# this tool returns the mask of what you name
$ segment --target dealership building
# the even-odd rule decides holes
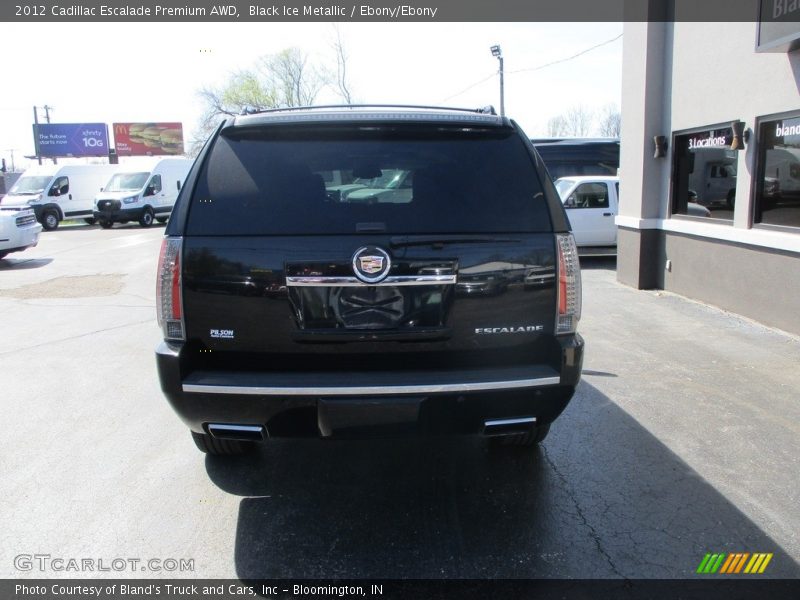
[[[618,224],[618,280],[639,289],[664,289],[717,306],[795,334],[800,334],[800,22],[800,8],[792,15],[783,14],[791,6],[779,0],[762,0],[760,20],[752,22],[627,22],[624,31],[620,183],[621,201]],[[687,202],[696,202],[708,208],[707,216],[687,215]]]

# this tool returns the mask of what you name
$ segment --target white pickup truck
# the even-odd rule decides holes
[[[619,176],[567,176],[559,179],[554,183],[567,213],[577,245],[582,254],[616,254],[617,230],[615,219],[619,211]],[[689,201],[687,215],[710,217],[710,212],[704,207]]]
[[[43,226],[37,222],[34,209],[29,207],[20,207],[16,206],[6,207],[0,203],[0,260],[10,253],[23,250],[29,247],[36,246]]]

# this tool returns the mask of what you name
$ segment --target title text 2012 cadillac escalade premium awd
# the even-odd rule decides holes
[[[231,455],[272,436],[346,437],[411,433],[480,433],[525,446],[542,440],[573,394],[580,377],[584,340],[575,332],[581,309],[580,271],[575,246],[560,199],[530,141],[513,121],[486,111],[397,107],[335,107],[270,111],[230,118],[216,130],[195,162],[173,212],[161,250],[157,287],[158,318],[165,339],[155,352],[162,389],[203,452]]]

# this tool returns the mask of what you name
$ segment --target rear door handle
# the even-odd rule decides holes
[[[609,212],[605,212],[604,214],[603,212],[603,216],[613,216],[613,213]]]

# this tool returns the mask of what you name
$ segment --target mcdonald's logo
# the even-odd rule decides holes
[[[763,574],[773,557],[773,553],[745,553],[706,553],[696,571],[699,574]]]

